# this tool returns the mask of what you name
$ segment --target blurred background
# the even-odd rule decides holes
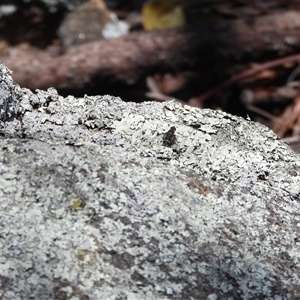
[[[218,109],[262,123],[270,128],[296,151],[300,152],[300,95],[299,91],[300,53],[300,0],[278,0],[270,1],[248,0],[231,1],[227,0],[78,0],[69,1],[61,0],[2,0],[0,4],[0,60],[12,70],[14,80],[22,86],[33,90],[55,87],[62,96],[70,94],[77,96],[108,94],[121,97],[125,101],[141,102],[146,101],[163,101],[174,99],[182,103],[202,108]]]

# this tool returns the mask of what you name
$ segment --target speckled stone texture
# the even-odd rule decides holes
[[[265,127],[256,123],[218,111],[196,109],[171,101],[163,103],[127,103],[110,96],[60,97],[54,88],[34,93],[15,84],[5,66],[0,64],[0,296],[3,300],[34,299],[107,300],[208,299],[300,299],[300,157]],[[171,143],[164,142],[165,134],[173,125],[177,129]]]

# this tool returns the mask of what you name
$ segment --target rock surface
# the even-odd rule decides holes
[[[203,110],[181,105],[173,101],[162,103],[127,103],[110,96],[98,96],[79,98],[59,96],[54,88],[34,93],[21,88],[12,81],[10,72],[4,65],[0,67],[0,299],[96,299],[209,299],[300,299],[300,161],[299,156],[264,126],[219,111]],[[176,129],[174,137],[165,135],[173,125]]]

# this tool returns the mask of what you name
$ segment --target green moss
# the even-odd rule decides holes
[[[70,209],[75,210],[80,209],[85,207],[86,203],[84,200],[78,197],[79,198],[76,198],[70,207]]]
[[[75,256],[76,256],[76,258],[82,261],[84,260],[86,253],[84,250],[79,250]]]

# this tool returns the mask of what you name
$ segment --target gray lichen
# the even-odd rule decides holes
[[[112,96],[60,97],[54,88],[33,93],[13,83],[8,70],[1,64],[0,107],[0,221],[0,299],[7,299],[207,299],[296,299],[300,297],[300,246],[299,241],[300,221],[300,162],[299,155],[295,153],[266,127],[222,112],[192,108],[173,101],[162,103],[126,103]],[[176,127],[176,142],[169,146],[163,146],[163,136],[172,126]]]

